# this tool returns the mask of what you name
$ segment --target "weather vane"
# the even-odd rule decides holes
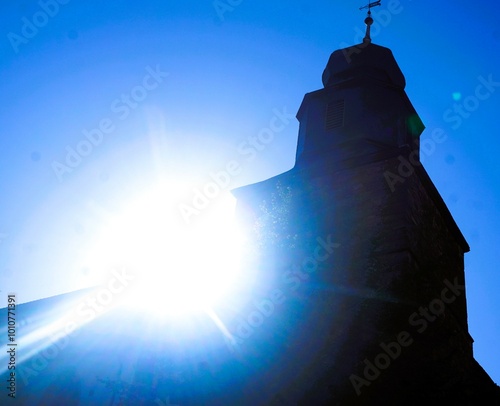
[[[376,0],[378,1],[371,2],[366,5],[359,8],[359,10],[368,9],[367,16],[365,19],[366,29],[366,33],[364,39],[363,37],[363,42],[367,43],[371,43],[370,32],[370,27],[373,23],[373,19],[371,16],[371,8],[373,7],[380,6],[381,4],[381,0]]]

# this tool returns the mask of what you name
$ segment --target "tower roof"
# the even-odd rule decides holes
[[[404,76],[395,59],[390,49],[369,42],[365,42],[360,44],[346,48],[337,50],[331,54],[327,65],[323,73],[322,80],[325,87],[336,85],[350,79],[355,77],[366,76],[374,78],[404,89],[406,83]]]

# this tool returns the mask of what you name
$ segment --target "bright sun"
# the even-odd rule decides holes
[[[225,298],[240,279],[239,271],[240,267],[239,261],[242,238],[234,222],[235,199],[229,193],[216,199],[188,225],[179,213],[179,191],[183,185],[169,183],[158,186],[127,204],[120,213],[109,218],[91,253],[89,260],[93,269],[108,268],[119,265],[128,268],[134,276],[132,286],[120,297],[120,301],[126,298],[125,302],[134,307],[144,307],[150,313],[159,313],[163,315],[181,315],[195,311],[207,311]]]

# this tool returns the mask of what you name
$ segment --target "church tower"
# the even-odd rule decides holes
[[[323,88],[305,95],[297,114],[300,125],[295,166],[290,171],[262,182],[235,190],[240,218],[252,235],[253,263],[260,297],[281,296],[271,324],[255,333],[253,340],[271,348],[276,362],[262,372],[261,378],[252,384],[256,394],[271,404],[337,405],[406,405],[439,404],[469,405],[492,404],[487,400],[498,395],[498,388],[473,358],[472,339],[468,331],[464,265],[464,254],[470,250],[467,243],[419,159],[419,137],[425,128],[405,92],[405,79],[391,51],[371,42],[369,29],[373,21],[368,11],[367,32],[363,43],[333,52],[323,73]],[[431,137],[444,137],[441,132]]]

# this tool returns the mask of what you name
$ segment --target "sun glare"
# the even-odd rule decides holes
[[[130,201],[120,213],[108,219],[105,226],[92,251],[90,260],[94,269],[104,271],[114,266],[122,266],[128,269],[133,276],[132,286],[120,294],[119,301],[128,306],[144,308],[149,314],[174,315],[184,315],[189,312],[198,311],[205,311],[223,300],[239,280],[239,257],[242,237],[235,225],[234,216],[235,199],[228,193],[213,200],[207,209],[199,214],[190,224],[186,224],[179,212],[179,185],[171,184],[164,184]]]

